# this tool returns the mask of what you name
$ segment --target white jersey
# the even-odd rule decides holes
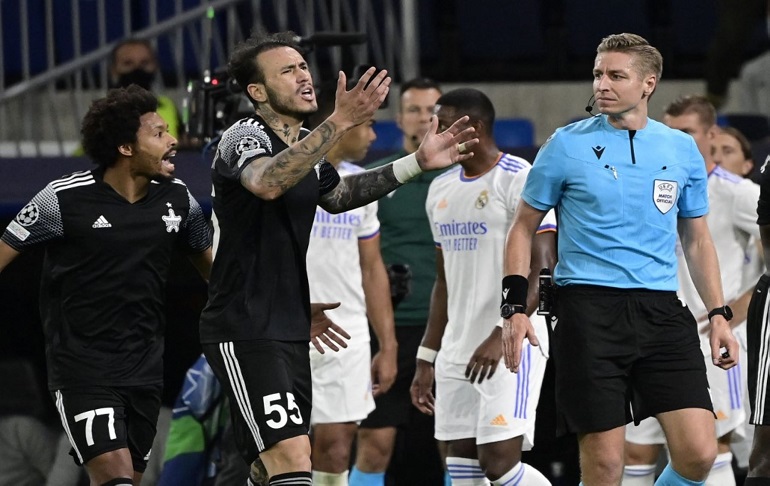
[[[440,175],[431,184],[426,201],[426,209],[436,244],[443,252],[448,298],[447,308],[448,321],[442,340],[440,352],[449,363],[466,364],[475,350],[502,320],[499,313],[500,301],[500,281],[503,275],[505,240],[531,166],[526,160],[504,153],[496,165],[484,174],[474,178],[465,177],[461,166]],[[544,318],[532,320],[538,337],[542,342],[547,340]],[[557,224],[552,212],[548,212],[539,230],[555,230]]]
[[[716,165],[709,175],[708,188],[710,210],[707,219],[708,225],[718,257],[725,302],[729,303],[746,290],[743,276],[745,269],[748,246],[751,237],[759,238],[759,228],[756,222],[757,216],[757,202],[759,198],[759,186],[750,180],[742,178]],[[678,264],[679,294],[696,318],[706,315],[707,311],[691,279],[681,247],[678,246]],[[708,323],[707,319],[698,323],[700,328]]]
[[[377,217],[377,203],[373,202],[368,205],[338,214],[331,214],[317,206],[307,254],[307,269],[311,302],[318,303],[341,302],[340,308],[325,312],[327,316],[347,331],[351,336],[351,342],[369,342],[369,333],[359,254],[359,240],[371,238],[379,234],[379,221]],[[336,167],[340,176],[365,170],[351,163],[343,162]]]

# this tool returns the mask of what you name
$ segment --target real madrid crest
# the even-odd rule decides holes
[[[483,209],[487,204],[489,200],[488,194],[488,190],[483,190],[479,195],[475,203],[475,207],[478,209]]]

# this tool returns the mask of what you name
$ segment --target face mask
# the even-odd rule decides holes
[[[135,84],[149,91],[155,78],[155,72],[148,72],[141,68],[138,68],[134,70],[120,75],[116,83],[113,83],[113,87],[127,87],[131,84]]]

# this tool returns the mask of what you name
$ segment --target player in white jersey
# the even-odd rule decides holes
[[[712,145],[712,155],[714,163],[730,172],[746,179],[750,178],[754,168],[754,163],[750,142],[739,130],[733,127],[722,127],[714,139]],[[765,269],[765,263],[760,239],[752,236],[747,244],[742,275],[741,296],[733,307],[737,309],[747,305],[751,298],[752,292]],[[744,423],[745,433],[740,441],[733,440],[731,448],[736,460],[737,468],[748,469],[754,426],[747,421]],[[740,346],[741,383],[747,383],[748,377],[748,354],[747,327],[744,320],[735,327],[733,332]],[[750,405],[747,386],[743,386],[743,397],[744,409],[748,417],[750,413]]]
[[[435,413],[435,438],[448,442],[446,465],[454,485],[508,484],[549,485],[549,481],[537,470],[521,462],[521,451],[531,449],[534,439],[535,414],[547,357],[547,330],[544,318],[535,319],[541,347],[525,346],[523,369],[516,375],[499,371],[502,347],[497,284],[503,265],[504,241],[530,167],[526,160],[500,152],[493,139],[494,108],[486,96],[476,89],[458,89],[442,95],[435,106],[439,124],[447,126],[463,115],[469,115],[480,141],[472,158],[435,179],[431,184],[425,205],[437,247],[437,276],[432,295],[428,325],[417,355],[417,368],[411,389],[413,404],[424,413]],[[533,256],[534,278],[542,267],[552,268],[555,262],[555,219],[552,213],[544,221]],[[436,400],[431,392],[434,377],[433,361],[435,360]]]
[[[340,214],[331,214],[320,207],[316,208],[307,256],[308,277],[311,302],[341,302],[340,307],[326,312],[328,317],[347,331],[350,336],[347,347],[336,353],[322,353],[310,345],[310,356],[313,396],[310,422],[313,429],[312,464],[313,484],[347,486],[351,451],[358,424],[375,408],[373,394],[386,392],[395,381],[397,348],[388,276],[380,251],[379,222],[377,218],[377,201]],[[376,137],[371,120],[348,131],[326,155],[326,160],[333,165],[341,176],[365,170],[351,163],[362,160]],[[322,121],[333,111],[336,85],[320,88],[318,95],[319,108],[309,121]],[[369,321],[381,347],[372,361],[370,348]]]
[[[666,108],[664,122],[670,127],[681,130],[692,135],[706,163],[710,209],[707,220],[719,261],[725,301],[732,307],[733,317],[731,327],[744,326],[752,289],[747,289],[744,281],[745,258],[750,238],[759,236],[756,220],[756,207],[759,194],[759,186],[728,171],[715,163],[711,147],[718,134],[715,111],[705,98],[697,96],[681,97]],[[730,447],[731,441],[740,440],[743,434],[746,417],[744,406],[745,363],[740,363],[727,371],[711,365],[706,366],[716,421],[716,430],[718,442],[718,455],[706,482],[707,486],[727,486],[735,484]],[[666,439],[656,418],[648,418],[636,426],[629,424],[626,429],[626,463],[623,486],[653,485],[656,459]],[[710,317],[692,280],[680,245],[678,245],[679,298],[688,306],[698,322],[702,353],[708,364],[712,361],[709,339]]]

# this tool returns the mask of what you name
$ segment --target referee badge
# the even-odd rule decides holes
[[[654,182],[653,193],[653,201],[658,210],[663,214],[665,214],[673,208],[677,198],[678,188],[678,184],[676,181],[660,180],[656,179]]]

